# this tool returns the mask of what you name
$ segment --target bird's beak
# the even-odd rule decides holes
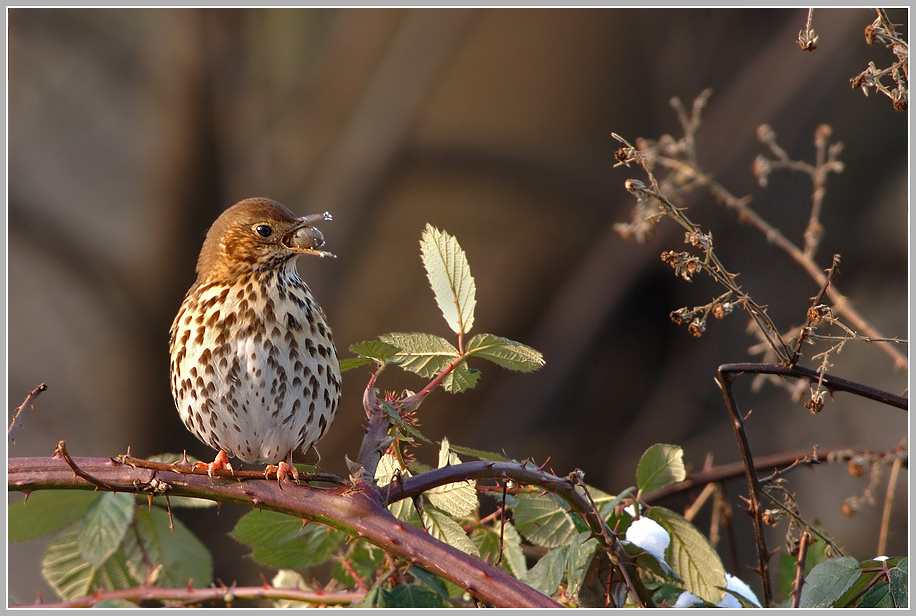
[[[299,218],[299,223],[283,237],[283,245],[295,252],[303,254],[310,254],[322,257],[337,257],[331,253],[319,249],[324,246],[325,242],[323,235],[320,230],[312,226],[313,223],[332,220],[331,214],[326,213],[306,216]]]

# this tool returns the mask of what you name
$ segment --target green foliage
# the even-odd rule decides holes
[[[871,607],[908,608],[908,558],[897,558],[859,562],[849,556],[829,559],[815,566],[807,576],[802,590],[800,607],[807,608],[846,607]]]
[[[47,491],[38,499],[31,498],[13,507],[18,538],[43,536],[48,534],[59,533],[48,546],[41,562],[42,576],[62,599],[77,599],[100,589],[114,590],[133,587],[145,583],[163,586],[189,586],[204,587],[210,584],[212,577],[212,560],[205,546],[177,519],[171,519],[167,512],[157,506],[148,511],[144,503],[125,493],[79,493],[83,498],[73,499],[75,493],[63,491]],[[26,532],[18,532],[23,527],[22,516],[30,514],[42,523]],[[69,506],[81,515],[59,516],[51,511]]]
[[[437,303],[449,327],[457,334],[464,334],[470,331],[474,322],[474,309],[476,305],[476,287],[465,253],[454,237],[427,224],[423,232],[420,244],[423,263]]]
[[[8,506],[8,541],[19,542],[39,538],[60,531],[83,517],[88,509],[99,497],[98,493],[86,491],[39,491],[28,495],[26,499],[13,502]]]
[[[427,225],[421,238],[421,255],[428,279],[443,317],[448,325],[459,336],[457,346],[440,336],[426,333],[391,333],[380,336],[377,341],[367,341],[351,345],[350,350],[357,356],[340,361],[343,371],[371,363],[393,364],[427,379],[441,378],[441,386],[450,393],[459,393],[475,387],[481,374],[466,363],[469,358],[474,357],[486,360],[513,371],[530,372],[541,368],[545,363],[541,353],[521,343],[491,334],[477,334],[464,343],[464,335],[469,333],[474,323],[474,312],[476,305],[476,287],[465,253],[453,236]]]
[[[656,444],[649,448],[642,456],[637,467],[636,479],[639,495],[664,487],[670,484],[684,480],[686,476],[686,471],[683,460],[683,451],[679,446]]]
[[[253,510],[241,518],[230,535],[238,541],[252,548],[252,556],[256,562],[273,568],[303,570],[324,562],[339,546],[346,536],[343,532],[317,523],[305,524],[303,520],[284,514],[269,511]]]

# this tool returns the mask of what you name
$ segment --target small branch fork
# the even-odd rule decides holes
[[[22,404],[16,409],[11,423],[8,429],[8,445],[15,443],[14,437],[20,426],[27,408],[31,408],[38,395],[47,389],[47,385],[42,383],[28,394]]]
[[[753,520],[759,564],[754,570],[761,576],[764,598],[764,605],[768,606],[772,600],[772,590],[767,563],[774,552],[768,550],[765,537],[763,515],[764,511],[760,501],[761,491],[761,481],[750,448],[744,425],[745,419],[741,414],[731,388],[734,379],[743,374],[770,374],[808,380],[810,382],[818,382],[830,392],[843,391],[851,393],[908,411],[908,402],[907,398],[886,392],[824,373],[797,366],[789,367],[778,364],[764,364],[740,363],[720,365],[716,382],[722,391],[727,410],[731,418],[740,449],[749,490],[747,511]]]

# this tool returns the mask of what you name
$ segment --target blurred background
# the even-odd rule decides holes
[[[809,215],[811,182],[802,175],[776,172],[762,190],[750,170],[755,156],[768,151],[755,139],[757,126],[768,122],[791,157],[814,162],[814,128],[830,123],[846,171],[829,179],[822,220],[826,233],[815,259],[826,269],[835,252],[843,258],[835,284],[884,337],[908,337],[908,114],[894,111],[887,97],[853,91],[849,82],[872,61],[882,68],[894,61],[889,49],[866,45],[862,31],[876,18],[873,9],[816,10],[817,51],[804,53],[795,42],[808,10],[438,9],[12,9],[8,15],[8,408],[13,410],[38,383],[48,383],[9,450],[11,456],[48,456],[63,438],[74,456],[148,455],[183,451],[207,459],[214,454],[183,428],[168,391],[168,328],[189,285],[206,229],[223,209],[248,196],[270,196],[302,215],[330,210],[335,220],[321,227],[336,261],[300,258],[299,269],[328,315],[342,358],[351,344],[391,331],[427,331],[448,337],[418,256],[420,233],[427,222],[458,236],[478,284],[475,329],[515,339],[543,351],[547,366],[535,374],[510,373],[485,363],[479,387],[460,396],[436,392],[420,410],[427,436],[544,463],[561,475],[582,468],[589,483],[614,494],[632,484],[639,455],[654,443],[679,443],[691,467],[741,460],[714,376],[720,363],[754,360],[744,312],[713,322],[700,340],[669,321],[670,310],[705,303],[721,291],[706,278],[687,284],[658,258],[662,250],[685,250],[682,232],[666,220],[648,245],[624,241],[611,227],[629,218],[634,201],[622,186],[627,178],[645,179],[638,169],[614,168],[615,132],[630,140],[681,134],[669,101],[676,95],[688,106],[706,87],[714,90],[696,138],[699,161],[716,179],[799,245]],[[816,417],[772,385],[752,393],[746,378],[737,389],[756,455],[831,447],[891,449],[907,437],[907,413],[842,394]],[[683,203],[691,218],[713,232],[720,257],[783,331],[799,326],[817,286],[795,263],[708,195],[698,192]],[[819,522],[857,559],[874,556],[886,478],[875,486],[877,500],[848,519],[839,512],[844,498],[863,494],[868,482],[833,464],[790,476],[803,514]],[[344,456],[356,457],[364,426],[360,398],[369,374],[366,368],[345,373],[341,411],[319,447],[322,470],[345,474]],[[217,578],[257,585],[261,579],[228,533],[242,510],[180,512],[215,552]],[[905,394],[908,376],[874,345],[850,344],[833,358],[835,375]],[[41,587],[39,541],[9,547],[11,598],[31,602]],[[907,472],[898,486],[887,552],[907,554]],[[725,565],[755,587],[750,519],[735,511],[740,558]],[[388,370],[379,381],[385,390],[420,389],[424,381]],[[731,497],[747,492],[741,479],[728,485]],[[420,460],[435,465],[435,450],[420,451]],[[895,23],[907,24],[906,10],[890,12]],[[782,526],[771,537],[771,547],[781,546]]]

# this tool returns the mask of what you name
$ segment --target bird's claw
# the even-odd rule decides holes
[[[228,469],[231,474],[234,474],[234,470],[225,451],[220,450],[213,462],[209,463],[199,462],[195,463],[194,468],[203,468],[207,469],[208,476],[212,479],[216,470],[221,469]]]

